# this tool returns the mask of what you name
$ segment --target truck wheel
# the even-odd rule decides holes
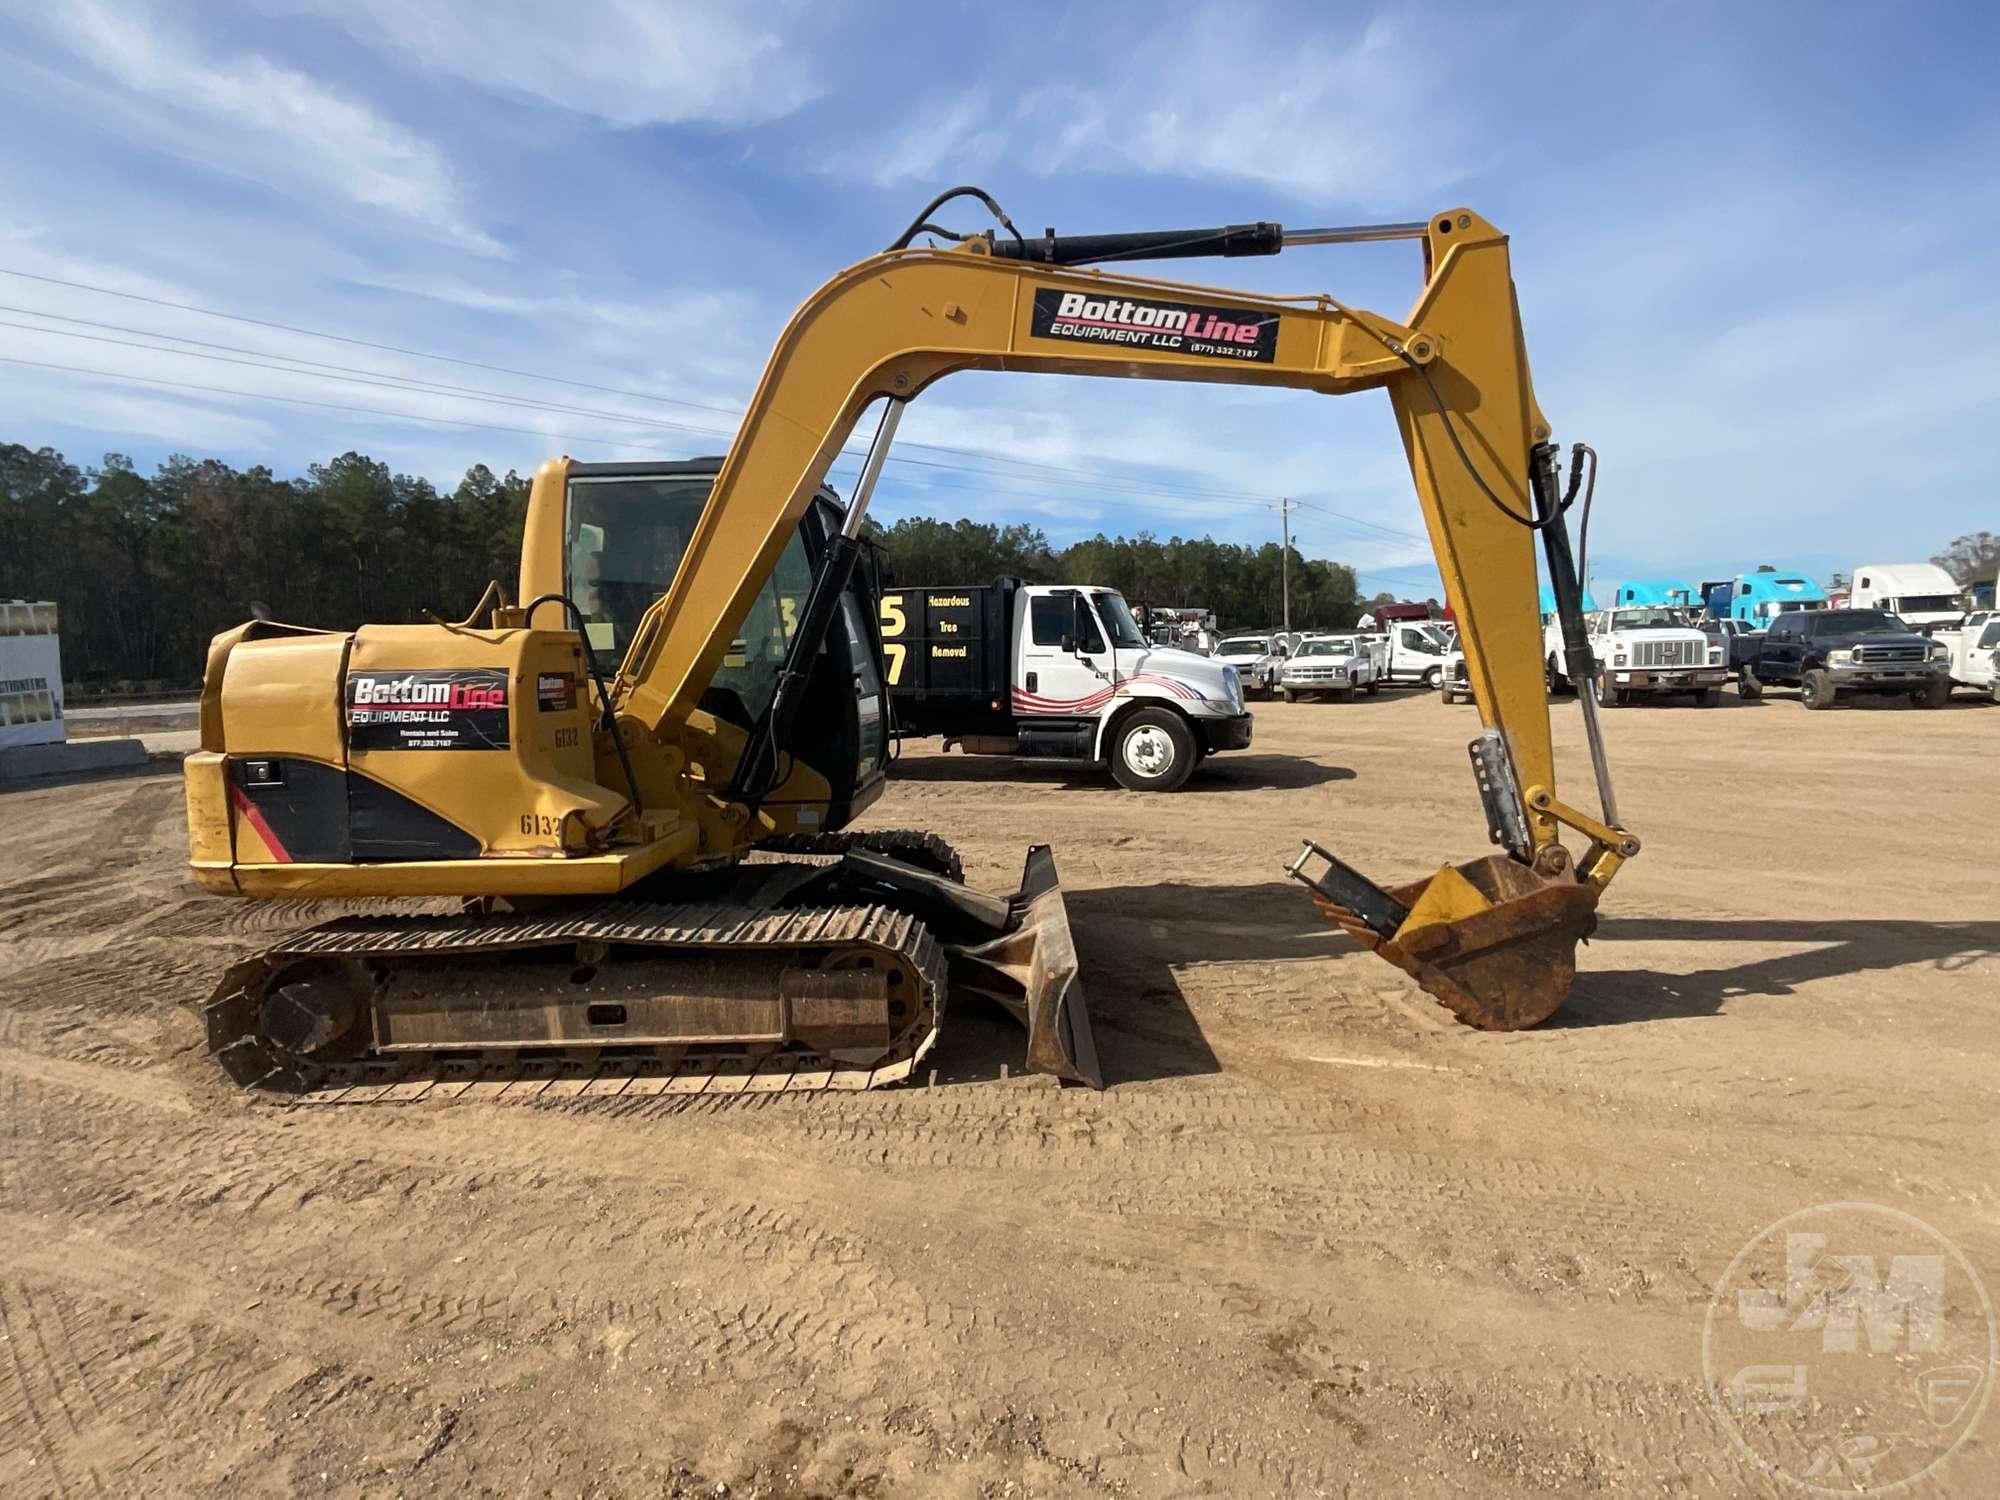
[[[1379,680],[1372,679],[1365,685],[1365,691],[1370,697],[1378,694],[1380,684]],[[2000,698],[2000,687],[1996,687],[1996,698]]]
[[[1833,708],[1837,701],[1837,691],[1828,672],[1823,669],[1809,669],[1802,674],[1801,685],[1801,702],[1807,710],[1827,710]]]
[[[1712,687],[1703,690],[1696,695],[1696,705],[1705,708],[1712,708],[1720,705],[1722,698],[1722,691],[1720,687]]]
[[[1741,669],[1738,684],[1739,696],[1746,701],[1758,701],[1763,696],[1764,686],[1753,670],[1748,665]]]
[[[1186,782],[1197,762],[1194,737],[1183,718],[1169,709],[1146,708],[1136,711],[1120,724],[1111,759],[1113,774],[1119,784],[1130,790],[1165,792],[1176,790]]]
[[[1918,707],[1930,709],[1944,708],[1948,704],[1951,693],[1951,684],[1949,680],[1941,678],[1928,683],[1923,689],[1911,694],[1911,702]]]
[[[1607,671],[1599,675],[1597,682],[1597,700],[1601,706],[1608,708],[1622,706],[1625,701],[1625,696]]]
[[[1570,691],[1571,685],[1560,669],[1555,654],[1549,654],[1545,666],[1548,694],[1552,697],[1563,696]]]
[[[1297,702],[1297,696],[1293,690],[1289,688],[1285,688],[1281,690],[1281,694],[1283,701],[1289,704]]]
[[[1437,690],[1442,682],[1442,668],[1433,666],[1424,670],[1420,679],[1421,685],[1427,690]]]

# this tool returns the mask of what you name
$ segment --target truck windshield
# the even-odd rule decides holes
[[[1815,634],[1844,635],[1858,635],[1887,633],[1902,634],[1907,633],[1907,627],[1898,617],[1885,611],[1869,610],[1850,610],[1829,613],[1820,617],[1815,627]]]
[[[1222,641],[1218,649],[1218,654],[1222,656],[1251,655],[1260,655],[1269,654],[1271,644],[1263,638],[1230,638]]]
[[[1308,641],[1302,644],[1297,654],[1301,656],[1321,656],[1344,657],[1354,654],[1354,643],[1348,639],[1318,640]]]
[[[1613,630],[1641,630],[1675,628],[1682,628],[1684,623],[1677,611],[1666,608],[1641,608],[1615,611],[1611,622]]]
[[[1928,613],[1951,612],[1960,610],[1960,602],[1956,595],[1929,595],[1925,596],[1904,596],[1894,601],[1899,611],[1906,612],[1920,611]]]
[[[1143,648],[1147,643],[1138,627],[1126,602],[1119,593],[1099,592],[1093,595],[1100,616],[1113,646],[1129,648]]]

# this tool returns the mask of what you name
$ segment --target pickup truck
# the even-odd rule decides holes
[[[898,737],[938,737],[970,754],[996,755],[1105,768],[1128,790],[1176,791],[1209,753],[1250,746],[1253,717],[1244,709],[1241,680],[1234,666],[1195,653],[1152,646],[1141,633],[1124,599],[1114,590],[1090,586],[1036,586],[1005,578],[988,585],[957,584],[891,588],[880,594],[881,635]]]
[[[1280,676],[1280,691],[1286,702],[1329,696],[1350,700],[1358,689],[1373,693],[1377,690],[1372,658],[1360,637],[1349,635],[1308,636],[1284,663]]]
[[[1214,659],[1235,667],[1247,696],[1258,695],[1269,698],[1276,692],[1280,672],[1290,650],[1281,638],[1259,634],[1240,634],[1222,637],[1212,655]]]
[[[1896,615],[1873,609],[1789,611],[1773,619],[1763,638],[1758,657],[1744,685],[1745,696],[1756,697],[1771,685],[1797,685],[1806,709],[1832,709],[1843,695],[1902,695],[1918,707],[1943,708],[1951,695],[1950,648],[1909,629]]]
[[[1940,629],[1932,633],[1932,642],[1944,645],[1949,652],[1950,676],[1954,685],[1975,688],[1989,693],[2000,702],[2000,676],[1996,676],[1996,666],[2000,666],[2000,615],[1989,610],[1967,615],[1964,625],[1951,629]]]
[[[1694,627],[1702,632],[1711,646],[1718,646],[1725,652],[1724,661],[1730,672],[1737,680],[1741,693],[1747,674],[1753,667],[1762,644],[1763,632],[1750,622],[1730,618],[1718,619],[1705,617],[1694,622]]]
[[[1377,667],[1377,681],[1390,684],[1417,684],[1427,688],[1437,688],[1442,681],[1446,646],[1442,630],[1434,622],[1405,620],[1392,623],[1372,637],[1361,637]]]

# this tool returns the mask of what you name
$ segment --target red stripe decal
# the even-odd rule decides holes
[[[238,786],[232,783],[229,789],[230,799],[238,814],[248,822],[268,848],[276,863],[293,863],[292,858],[261,813]]]

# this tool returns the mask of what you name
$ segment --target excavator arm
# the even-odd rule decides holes
[[[1421,223],[1287,235],[1279,226],[1031,241],[972,237],[951,248],[895,248],[835,275],[800,308],[780,337],[672,581],[637,629],[610,693],[621,735],[658,742],[679,737],[832,463],[872,402],[890,403],[848,517],[852,540],[899,408],[946,374],[977,369],[1279,387],[1339,395],[1379,388],[1387,391],[1461,640],[1485,732],[1471,747],[1491,835],[1507,851],[1394,893],[1382,890],[1311,843],[1293,870],[1333,919],[1412,973],[1474,1025],[1528,1025],[1561,1003],[1575,938],[1589,932],[1598,891],[1638,845],[1617,823],[1594,717],[1589,724],[1605,816],[1597,819],[1559,800],[1542,663],[1536,547],[1542,541],[1566,626],[1574,626],[1570,670],[1589,673],[1548,424],[1535,400],[1504,235],[1474,213],[1453,209]],[[1087,258],[1271,252],[1292,241],[1418,238],[1427,276],[1413,309],[1400,323],[1323,296],[1269,297],[1079,266]],[[704,767],[711,797],[739,803],[739,824],[770,784],[749,761],[775,768],[789,728],[782,685],[762,721]],[[1477,972],[1495,949],[1513,962],[1560,970],[1560,989],[1523,1000],[1518,977],[1483,995]],[[791,648],[796,659],[817,649],[822,613],[809,601]],[[830,599],[846,582],[837,547],[814,592]],[[1574,862],[1559,838],[1564,827],[1585,836],[1588,850]],[[1513,913],[1547,940],[1543,954],[1507,919]],[[1454,939],[1470,929],[1481,934],[1474,953]],[[1305,874],[1313,855],[1326,857],[1325,874]]]
[[[1398,229],[1422,240],[1428,276],[1413,310],[1400,324],[1323,296],[1276,298],[1004,256],[982,239],[958,248],[892,250],[839,273],[804,303],[779,340],[672,583],[641,624],[613,689],[619,715],[636,733],[657,735],[687,721],[830,466],[872,401],[906,402],[948,373],[979,369],[1269,386],[1343,394],[1381,387],[1388,392],[1447,594],[1455,612],[1482,721],[1502,738],[1518,784],[1530,858],[1583,818],[1557,802],[1537,610],[1537,465],[1550,463],[1549,426],[1536,404],[1513,289],[1506,236],[1462,209]]]

